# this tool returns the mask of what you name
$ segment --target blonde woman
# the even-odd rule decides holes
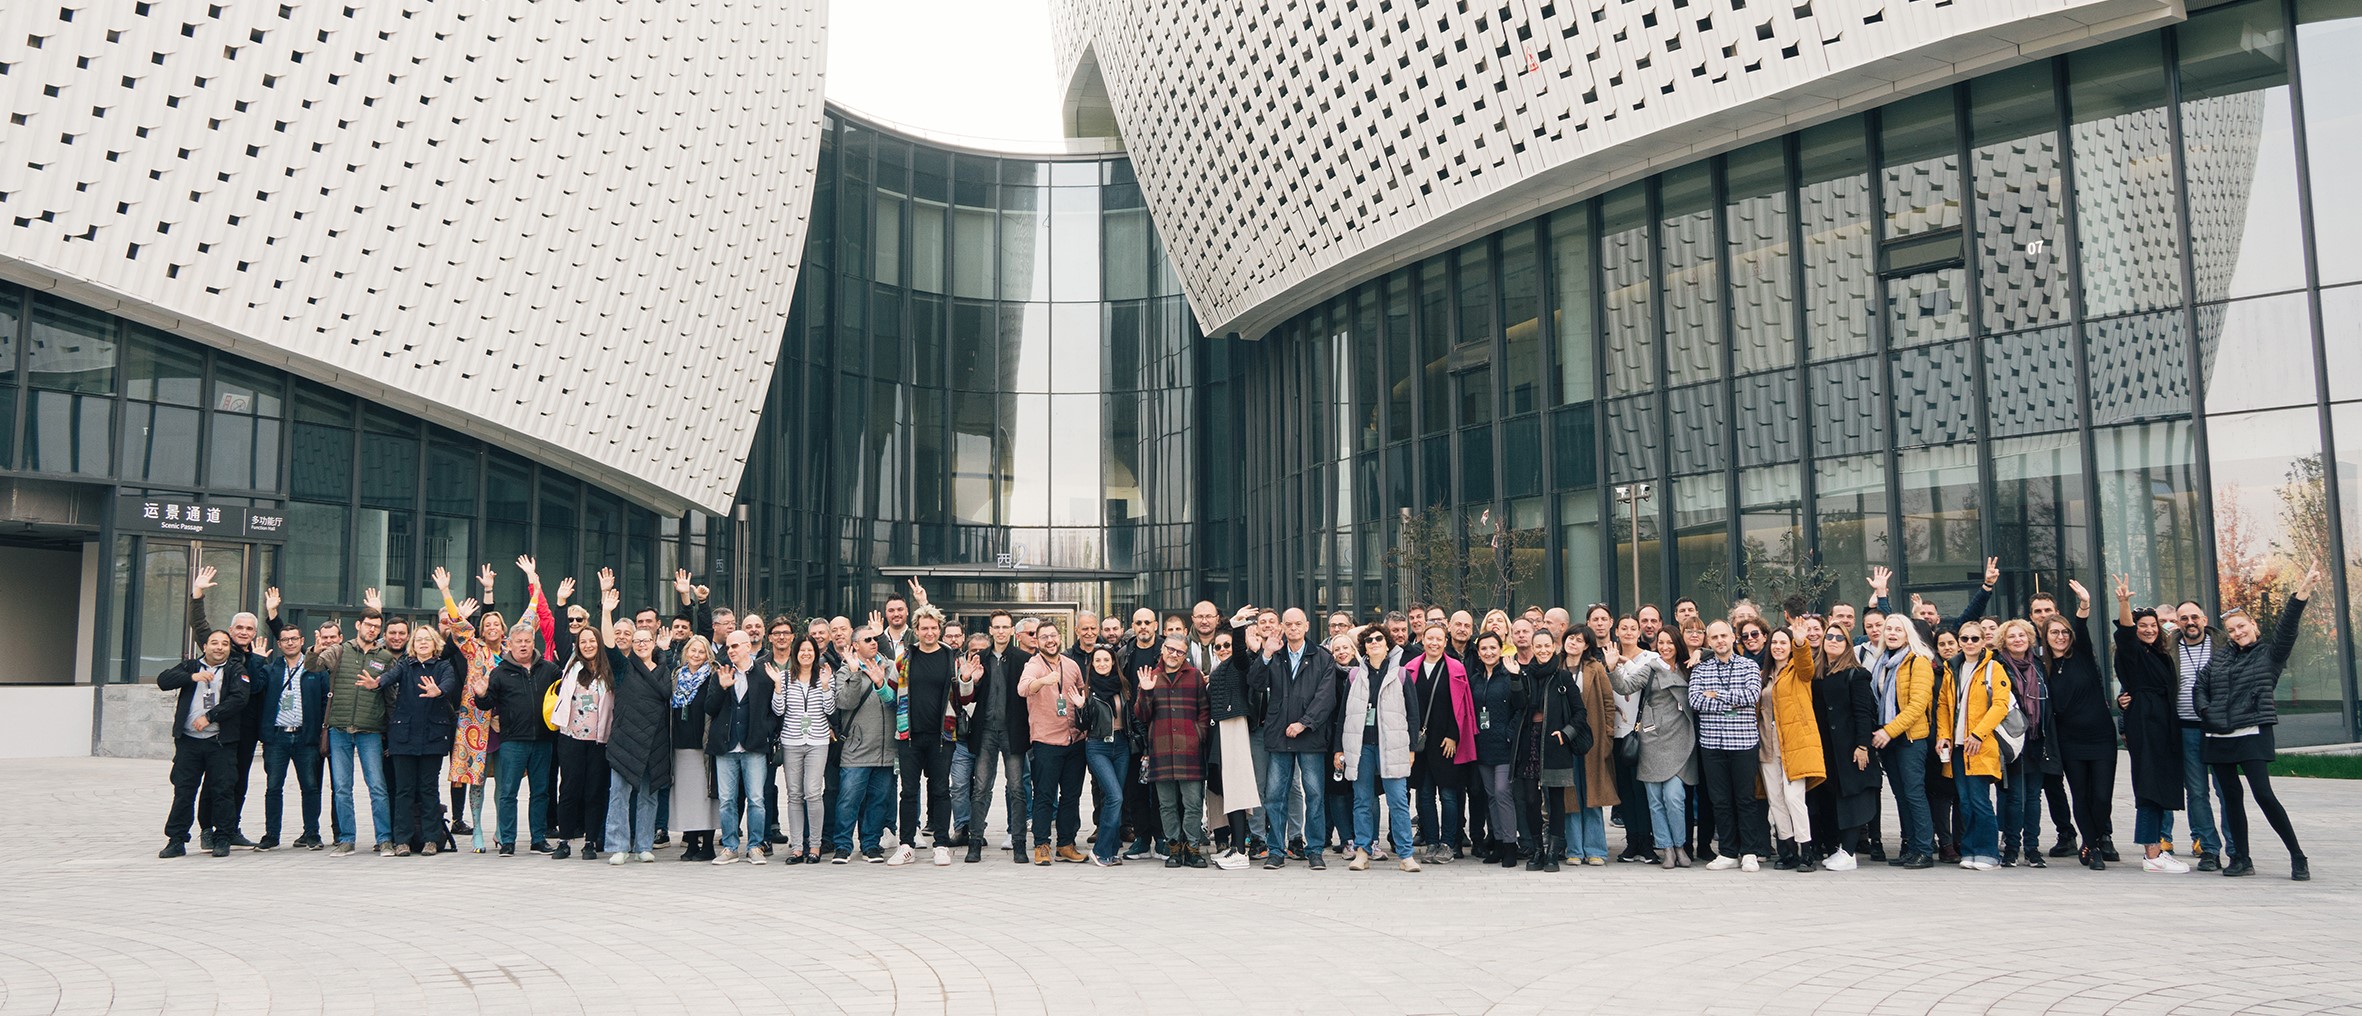
[[[671,825],[682,834],[684,849],[680,861],[715,861],[715,832],[719,826],[718,804],[714,795],[710,758],[703,749],[706,739],[706,717],[701,696],[704,685],[716,675],[716,660],[711,642],[703,635],[692,635],[681,649],[669,698],[673,751],[673,769],[669,816]]]
[[[1806,794],[1827,776],[1813,701],[1813,683],[1817,675],[1816,660],[1803,627],[1771,631],[1766,650],[1772,666],[1757,717],[1760,735],[1759,757],[1770,825],[1777,844],[1776,870],[1817,871]]]

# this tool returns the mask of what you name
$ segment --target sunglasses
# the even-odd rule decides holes
[[[878,636],[867,636],[856,640],[863,643],[871,643],[873,644],[879,641]]]
[[[1233,643],[1229,641],[1217,641],[1212,646],[1217,650],[1228,650],[1233,648]]]
[[[1748,640],[1762,639],[1768,637],[1765,633],[1758,631],[1751,631],[1744,634],[1742,637]]]

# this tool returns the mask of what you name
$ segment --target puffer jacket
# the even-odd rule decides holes
[[[1932,736],[1940,740],[1954,740],[1949,757],[1941,765],[1946,776],[1958,774],[1964,761],[1967,774],[2002,780],[2006,778],[2001,746],[1993,732],[2008,715],[2013,699],[2007,670],[1987,655],[1972,669],[1964,682],[1947,668],[1939,689],[1938,716]],[[1957,737],[1964,734],[1975,738],[1981,744],[1976,754],[1970,755]]]
[[[1379,749],[1379,777],[1385,779],[1408,778],[1412,767],[1411,732],[1419,726],[1421,701],[1409,692],[1410,682],[1399,666],[1372,668],[1367,662],[1352,668],[1342,713],[1341,738],[1346,780],[1361,780],[1360,768],[1371,705],[1375,702]],[[1371,678],[1373,669],[1379,674],[1374,696]]]
[[[2243,648],[2226,639],[2197,677],[2192,698],[2206,733],[2223,734],[2246,727],[2274,725],[2278,721],[2274,693],[2300,631],[2300,617],[2308,601],[2292,597],[2283,609],[2269,637]]]
[[[438,756],[450,753],[457,727],[456,712],[462,689],[460,679],[440,657],[423,661],[407,655],[394,665],[378,692],[384,699],[389,722],[386,740],[386,753],[398,756]],[[419,694],[425,684],[431,682],[437,686],[439,694],[431,698]]]
[[[329,728],[354,732],[384,732],[386,725],[384,700],[377,692],[359,687],[357,682],[364,672],[381,680],[396,661],[395,656],[380,643],[367,648],[352,640],[333,646],[312,651],[306,664],[308,669],[325,671],[330,675],[324,725]]]

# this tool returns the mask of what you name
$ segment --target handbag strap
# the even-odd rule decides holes
[[[1423,741],[1434,716],[1434,707],[1436,695],[1441,685],[1448,681],[1448,671],[1438,664],[1439,679],[1433,682],[1428,690],[1426,701],[1422,714],[1419,737]],[[1424,676],[1423,666],[1420,673]],[[1423,661],[1423,656],[1418,659]]]

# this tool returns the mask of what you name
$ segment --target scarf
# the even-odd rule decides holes
[[[2022,663],[2014,659],[2005,651],[1994,656],[2007,670],[2030,733],[2037,731],[2042,709],[2047,697],[2040,666],[2032,653],[2027,654]]]
[[[676,671],[675,685],[671,700],[672,707],[677,709],[688,705],[696,696],[705,682],[714,672],[714,666],[710,661],[695,670],[683,669]]]
[[[1899,710],[1897,679],[1900,668],[1910,654],[1908,646],[1891,651],[1881,649],[1871,665],[1874,692],[1880,712],[1882,725],[1894,723]]]

